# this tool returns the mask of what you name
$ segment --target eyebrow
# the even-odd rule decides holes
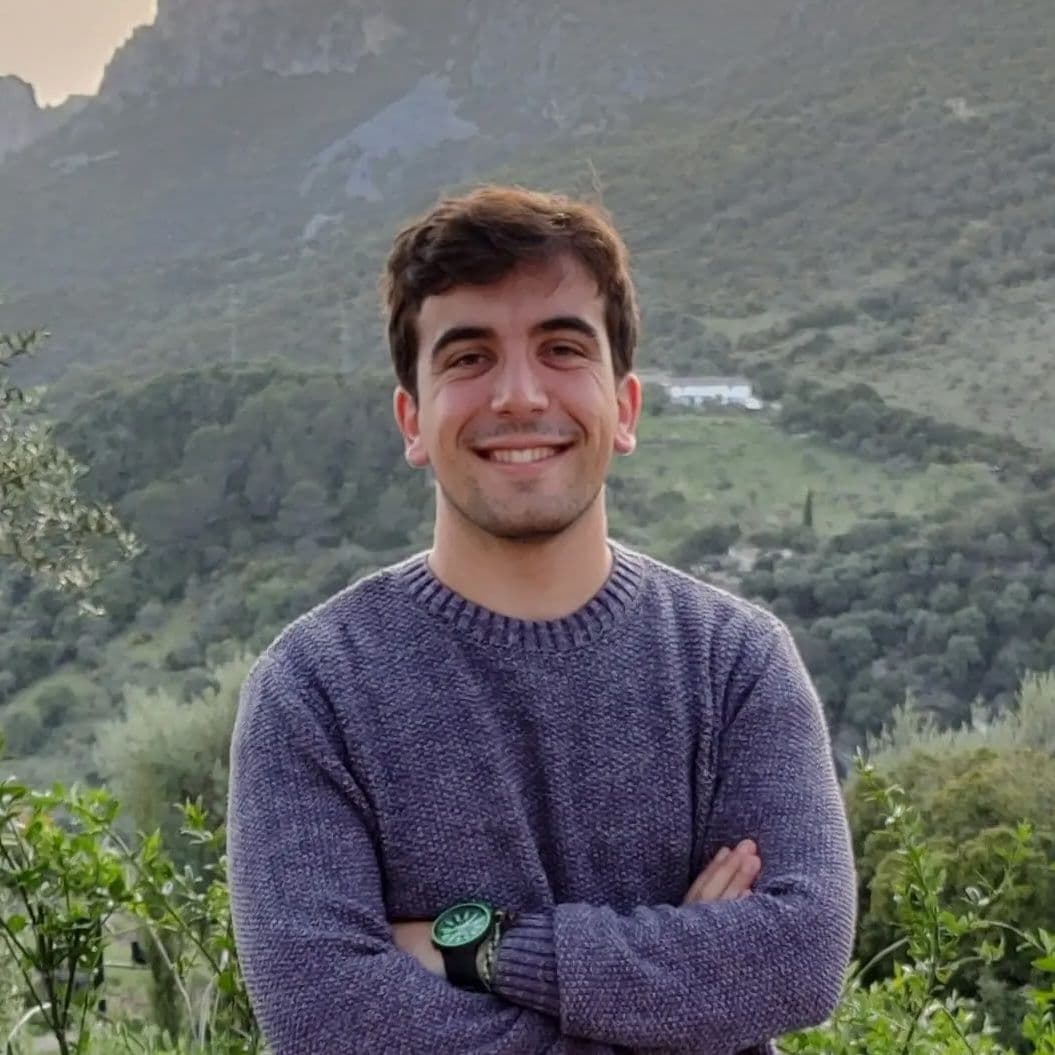
[[[569,315],[554,317],[544,320],[532,327],[531,335],[569,330],[574,331],[599,344],[599,338],[596,328],[580,316]],[[434,361],[444,349],[452,344],[460,342],[493,338],[496,331],[488,327],[462,325],[452,327],[441,334],[432,346],[431,357]]]

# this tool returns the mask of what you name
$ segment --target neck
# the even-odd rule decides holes
[[[603,490],[591,508],[563,533],[541,540],[520,541],[498,538],[481,531],[438,503],[433,547],[427,558],[432,572],[445,586],[476,604],[507,617],[528,620],[560,620],[581,608],[602,588],[612,569],[612,555],[607,539],[607,522]]]

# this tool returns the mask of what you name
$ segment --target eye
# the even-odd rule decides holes
[[[449,361],[448,368],[470,367],[476,365],[479,361],[483,359],[483,354],[479,352],[466,352],[458,354]]]
[[[564,343],[559,343],[550,346],[550,352],[557,355],[560,358],[564,358],[581,355],[581,349],[575,345]]]

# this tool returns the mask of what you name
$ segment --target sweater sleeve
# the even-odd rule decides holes
[[[778,623],[753,670],[739,672],[740,699],[730,699],[717,757],[717,785],[704,835],[708,861],[718,849],[751,837],[757,842],[763,866],[749,897],[734,901],[641,907],[623,916],[604,906],[569,904],[522,917],[503,939],[497,963],[496,991],[514,1004],[558,1016],[563,1033],[618,1045],[693,1053],[727,1053],[762,1049],[774,1037],[825,1021],[838,1004],[852,951],[856,919],[856,883],[849,828],[834,765],[823,710],[788,629]]]
[[[343,739],[329,703],[301,677],[295,677],[273,646],[254,666],[242,690],[231,752],[228,828],[229,882],[236,944],[251,1001],[265,1037],[275,1055],[376,1053],[433,1055],[437,1052],[573,1055],[610,1055],[612,1047],[561,1036],[557,1021],[534,1010],[518,1008],[491,995],[465,992],[430,972],[395,945],[385,911],[382,872],[369,801],[347,766]]]

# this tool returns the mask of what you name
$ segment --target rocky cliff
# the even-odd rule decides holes
[[[47,123],[45,112],[38,107],[34,91],[31,85],[15,76],[0,77],[0,158],[9,153],[19,150],[40,135]]]
[[[39,108],[33,86],[16,76],[2,76],[0,80],[0,160],[19,151],[63,124],[87,103],[86,96],[72,96],[59,107]]]
[[[500,113],[505,127],[512,108],[526,123],[567,129],[602,117],[613,107],[675,92],[687,85],[711,77],[727,62],[777,40],[789,6],[761,0],[665,0],[662,17],[636,0],[429,0],[315,0],[302,6],[282,0],[160,0],[156,24],[141,28],[110,62],[102,89],[104,97],[137,96],[177,85],[211,85],[266,71],[286,75],[358,71],[367,64],[375,75],[378,58],[406,93],[424,78],[442,76],[469,119]]]
[[[107,70],[102,90],[105,96],[142,94],[168,86],[219,84],[251,73],[272,72],[287,74],[353,71],[364,56],[379,53],[403,28],[383,10],[370,10],[358,3],[318,0],[295,7],[281,0],[159,0],[155,24],[141,27],[115,56]]]

